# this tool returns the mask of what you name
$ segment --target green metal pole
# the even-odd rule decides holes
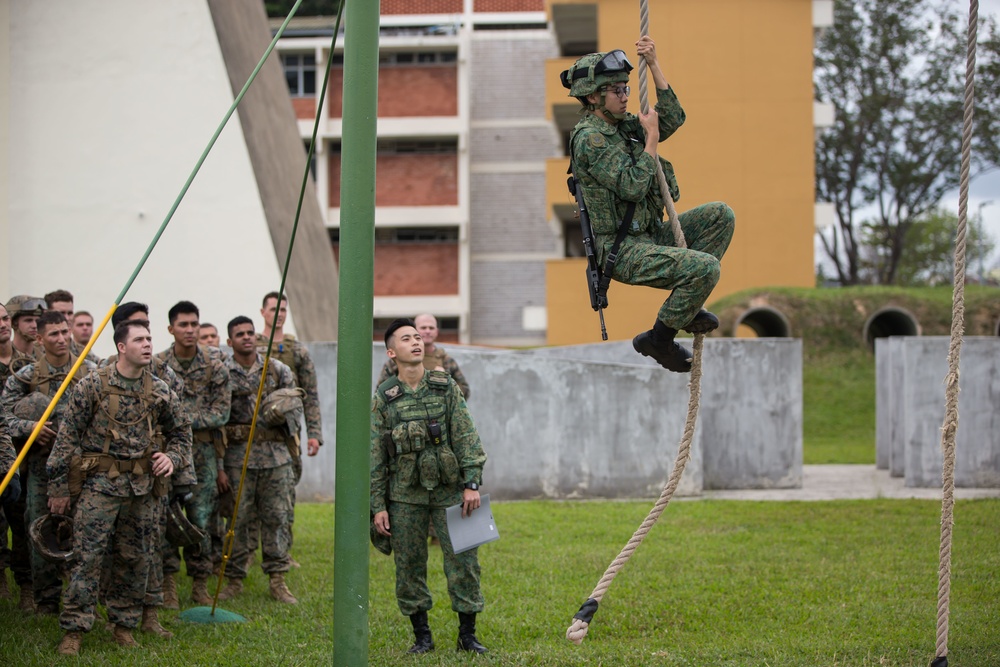
[[[355,667],[368,664],[369,548],[369,458],[372,340],[376,130],[379,23],[379,1],[355,0],[346,4],[344,61],[339,310],[337,400],[334,579],[334,666]]]

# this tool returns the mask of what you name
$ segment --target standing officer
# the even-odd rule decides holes
[[[622,50],[584,55],[562,74],[562,83],[584,106],[584,115],[569,136],[573,171],[580,184],[596,238],[596,251],[602,267],[624,233],[610,276],[623,283],[673,290],[660,309],[652,330],[637,335],[632,342],[636,351],[674,372],[689,372],[691,353],[673,340],[679,330],[704,334],[718,327],[718,318],[701,309],[719,278],[719,262],[731,241],[735,219],[732,210],[722,202],[707,203],[678,216],[688,249],[674,247],[673,231],[663,221],[663,201],[657,181],[657,162],[659,158],[673,201],[679,200],[679,190],[672,165],[657,155],[657,143],[668,139],[685,121],[685,114],[659,65],[653,40],[645,35],[637,43],[638,56],[645,59],[656,86],[656,107],[638,117],[626,112],[631,66]]]
[[[213,601],[207,590],[207,581],[212,573],[210,523],[217,500],[217,477],[225,452],[222,429],[229,420],[230,408],[229,372],[220,355],[198,345],[200,313],[196,305],[188,301],[180,301],[170,309],[168,331],[175,340],[170,347],[157,355],[183,382],[182,405],[192,423],[193,454],[197,483],[190,487],[191,499],[185,504],[188,520],[206,534],[200,546],[185,549],[184,556],[187,566],[187,574],[193,578],[192,599],[198,605],[209,605]],[[163,593],[165,601],[177,601],[176,575],[180,570],[180,555],[177,547],[166,542],[163,552]]]
[[[73,390],[49,462],[49,510],[55,514],[68,515],[72,496],[79,494],[74,514],[73,563],[68,586],[64,592],[60,625],[66,632],[59,646],[59,654],[78,655],[83,634],[92,628],[104,556],[108,553],[113,560],[109,581],[102,594],[116,643],[130,648],[138,645],[131,632],[140,622],[152,555],[160,548],[160,499],[166,488],[159,482],[190,463],[184,459],[191,450],[191,426],[169,386],[149,373],[153,347],[148,326],[128,320],[115,328],[114,339],[119,354],[115,364],[85,377]],[[157,427],[165,442],[162,451],[154,451]]]
[[[287,587],[284,576],[291,568],[291,559],[288,552],[291,540],[292,491],[295,481],[289,444],[294,436],[285,424],[276,427],[264,424],[259,414],[247,467],[239,513],[234,527],[235,543],[232,558],[227,565],[227,585],[220,595],[220,599],[229,599],[241,594],[247,573],[249,556],[256,547],[256,537],[252,543],[248,524],[254,515],[259,520],[263,571],[270,576],[269,588],[271,596],[280,602],[294,604],[298,602]],[[253,322],[248,317],[238,316],[228,324],[229,344],[234,354],[225,360],[230,373],[231,415],[227,430],[228,445],[225,458],[225,472],[220,474],[219,491],[238,485],[246,452],[248,437],[265,358],[257,350]],[[263,395],[264,399],[277,389],[295,389],[292,371],[282,362],[272,359],[269,364]]]
[[[390,538],[396,566],[396,596],[401,613],[411,619],[415,640],[408,653],[424,653],[434,649],[427,613],[433,602],[426,582],[428,525],[432,522],[440,539],[452,608],[459,616],[458,650],[485,653],[487,649],[476,639],[476,615],[483,610],[484,602],[480,587],[480,570],[476,548],[456,555],[449,539],[445,508],[461,503],[464,517],[480,506],[479,486],[486,457],[468,409],[457,384],[443,371],[427,371],[423,366],[423,342],[411,319],[394,320],[384,333],[388,357],[396,362],[399,374],[381,384],[373,397],[371,423],[371,510],[376,531]]]
[[[8,378],[0,401],[7,416],[11,437],[25,443],[38,424],[37,419],[44,411],[77,360],[69,351],[70,331],[64,314],[51,309],[37,318],[38,335],[44,351],[42,358],[26,366]],[[46,464],[58,431],[59,423],[68,402],[64,396],[56,405],[49,421],[45,423],[22,464],[23,507],[24,521],[28,526],[36,519],[48,513],[47,479]],[[35,613],[39,614],[58,615],[62,584],[60,568],[42,557],[36,550],[31,549],[29,556]],[[85,360],[74,376],[68,390],[97,366]]]

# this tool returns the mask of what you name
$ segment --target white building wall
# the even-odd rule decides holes
[[[6,88],[10,135],[5,157],[9,158],[9,203],[0,236],[7,281],[2,299],[18,293],[43,294],[57,288],[69,289],[76,296],[76,308],[90,310],[99,321],[126,283],[233,98],[207,3],[202,0],[104,0],[100,3],[50,0],[43,2],[4,2],[10,24],[0,28],[9,38],[9,84]],[[253,316],[259,327],[261,295],[277,288],[281,277],[238,117],[234,114],[124,301],[139,300],[151,306],[155,349],[168,346],[166,312],[180,299],[195,301],[204,319],[221,327],[238,313]],[[111,335],[107,331],[95,349],[101,355],[112,352]]]

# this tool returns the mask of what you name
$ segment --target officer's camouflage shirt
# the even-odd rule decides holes
[[[113,421],[108,413],[110,396],[102,395],[101,375],[95,372],[78,382],[69,398],[48,464],[49,484],[49,497],[66,497],[70,496],[68,477],[72,458],[86,452],[101,453],[110,434],[109,455],[117,459],[139,459],[149,455],[154,445],[147,416],[153,428],[161,431],[165,441],[163,451],[170,459],[176,471],[191,466],[191,427],[178,398],[161,379],[152,378],[152,404],[143,401],[143,379],[131,380],[123,378],[114,366],[108,370],[109,384],[127,391],[129,395],[119,396],[119,408]],[[125,471],[113,479],[107,472],[95,472],[86,479],[84,487],[106,495],[121,497],[144,495],[152,491],[153,475]]]
[[[578,123],[571,134],[571,154],[574,172],[582,187],[585,201],[602,260],[604,251],[612,244],[619,224],[625,217],[628,202],[637,202],[629,234],[648,234],[654,226],[662,225],[664,203],[659,191],[654,158],[645,151],[645,133],[637,117],[631,113],[619,123],[610,123],[589,112]],[[684,122],[686,117],[672,89],[658,90],[655,109],[658,114],[660,143],[671,136]],[[660,157],[673,201],[679,199],[679,189],[672,165]]]
[[[84,344],[80,344],[74,340],[70,340],[70,351],[74,356],[79,357],[85,346]],[[102,359],[91,350],[86,357],[88,361],[100,366]]]
[[[180,377],[160,358],[153,355],[149,368],[155,378],[162,380],[169,388],[178,402],[177,408],[183,413],[185,408],[181,398],[184,394],[184,384]],[[189,486],[197,483],[193,452],[189,451],[184,458],[187,463],[183,468],[175,470],[171,479],[172,485]],[[113,366],[117,363],[118,355],[114,354],[101,362],[98,368]],[[190,415],[185,414],[186,419],[190,424],[191,420]]]
[[[394,479],[395,471],[390,470],[392,463],[383,439],[383,434],[392,431],[399,423],[381,391],[376,390],[372,400],[370,442],[371,511],[375,513],[386,510],[386,496],[389,489],[389,499],[396,502],[437,507],[449,507],[461,502],[464,484],[470,482],[482,483],[482,471],[487,458],[466,403],[456,383],[449,378],[448,387],[444,397],[445,403],[444,423],[447,434],[447,444],[455,455],[460,471],[457,483],[450,485],[440,485],[429,491],[418,483],[402,488]],[[420,401],[429,398],[434,390],[427,384],[431,371],[426,370],[416,390],[400,380],[397,385],[405,395]]]
[[[9,365],[0,361],[0,392],[2,392],[7,380],[13,373],[29,364],[34,363],[35,359],[30,355],[26,355],[13,347],[13,353]]]
[[[290,334],[284,334],[282,341],[273,343],[271,358],[280,360],[291,369],[296,385],[306,393],[303,398],[304,414],[308,438],[323,442],[321,413],[318,398],[317,377],[314,364],[306,347]],[[268,338],[258,332],[256,339],[258,350],[263,354],[267,349]]]
[[[454,379],[466,400],[470,397],[470,389],[468,383],[455,360],[448,355],[442,347],[436,345],[433,353],[425,353],[423,361],[424,368],[428,370],[434,370],[440,366]],[[384,365],[376,383],[376,387],[380,385],[391,376],[397,375],[398,369],[394,359],[388,359]]]
[[[14,407],[20,400],[34,391],[41,391],[43,387],[31,388],[39,364],[44,363],[48,368],[48,387],[45,395],[50,397],[54,396],[74,363],[73,358],[63,366],[54,366],[44,359],[27,365],[7,379],[0,402],[8,419],[10,437],[17,439],[28,439],[36,424],[36,420],[22,419],[15,416]],[[85,359],[66,391],[51,413],[49,420],[53,422],[54,430],[57,430],[68,403],[67,398],[73,386],[97,367]]]
[[[198,347],[194,358],[185,363],[178,359],[172,346],[155,356],[167,365],[181,381],[183,388],[179,395],[184,408],[191,420],[193,430],[221,429],[229,420],[231,400],[229,385],[229,370],[219,354],[210,352],[208,348]]]
[[[264,360],[263,355],[258,353],[254,363],[249,369],[245,368],[231,356],[225,360],[230,376],[231,406],[230,425],[250,425],[253,416]],[[264,424],[258,415],[257,429],[248,463],[249,469],[268,469],[291,463],[292,459],[284,439],[262,437],[263,429],[275,429]],[[291,369],[283,363],[272,358],[269,363],[269,369],[262,396],[266,397],[276,389],[296,387]],[[244,435],[243,439],[229,438],[225,459],[225,467],[242,467],[247,443]],[[283,432],[288,432],[286,427],[278,427]]]
[[[13,446],[6,424],[6,416],[0,407],[0,480],[4,477],[16,461],[16,451]]]

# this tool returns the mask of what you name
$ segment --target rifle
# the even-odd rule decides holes
[[[578,205],[584,247],[587,260],[586,275],[589,294],[592,307],[599,315],[602,340],[608,340],[607,332],[603,313],[603,309],[608,307],[607,290],[610,280],[604,281],[594,248],[594,235],[582,192],[582,185],[572,172],[567,182],[570,193],[574,196]]]

